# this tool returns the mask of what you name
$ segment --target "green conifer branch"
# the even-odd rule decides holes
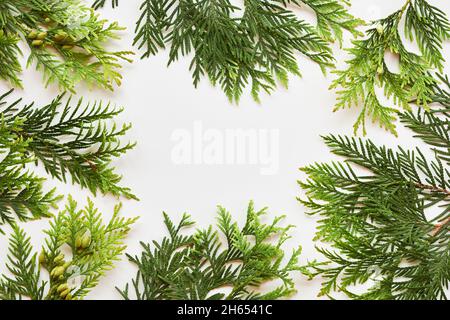
[[[96,86],[107,89],[112,90],[115,84],[120,85],[122,77],[120,71],[122,61],[132,61],[128,58],[132,53],[128,51],[110,51],[105,48],[106,44],[119,37],[119,32],[123,29],[116,23],[109,23],[105,20],[100,19],[98,15],[79,0],[5,0],[0,3],[0,57],[5,56],[8,63],[0,66],[0,78],[6,80],[14,86],[21,87],[20,74],[22,69],[18,59],[22,54],[17,45],[18,41],[22,41],[28,45],[30,51],[27,66],[35,65],[37,69],[43,73],[46,84],[57,83],[61,89],[74,92],[77,83],[84,82],[91,86]]]
[[[125,299],[151,300],[196,299],[275,299],[289,296],[295,292],[294,283],[291,277],[291,272],[304,270],[298,266],[298,258],[302,249],[295,249],[288,261],[284,261],[285,255],[281,245],[289,238],[288,233],[292,226],[283,227],[279,226],[282,216],[267,224],[262,223],[261,219],[266,213],[266,208],[259,211],[255,210],[251,202],[247,212],[247,222],[241,230],[230,215],[223,207],[218,207],[218,223],[217,228],[210,227],[196,231],[193,235],[183,235],[182,230],[194,224],[189,215],[185,214],[178,225],[174,224],[165,213],[164,221],[169,233],[161,242],[153,242],[153,245],[142,243],[143,251],[139,256],[128,256],[131,262],[137,265],[139,270],[131,284],[126,286],[124,290],[117,289]],[[261,285],[273,279],[281,283],[274,289],[264,293],[259,290]],[[222,287],[231,287],[230,293],[219,292]],[[270,242],[274,238],[279,239],[274,243]]]
[[[433,89],[437,84],[437,80],[432,76],[431,72],[436,69],[442,71],[444,59],[442,55],[443,41],[450,39],[450,23],[444,12],[423,0],[408,0],[400,10],[383,19],[373,22],[373,27],[366,32],[366,38],[361,40],[354,40],[352,48],[348,49],[351,58],[347,63],[347,69],[336,71],[337,78],[330,87],[338,89],[338,100],[335,110],[357,106],[361,108],[361,112],[354,126],[355,133],[361,128],[366,135],[366,123],[368,118],[373,120],[392,133],[396,134],[395,122],[398,116],[399,110],[409,110],[411,100],[428,110],[429,104],[433,99]],[[403,16],[405,20],[405,34],[408,39],[416,42],[420,50],[420,55],[408,51],[401,40],[399,28]],[[400,70],[398,73],[389,69],[385,61],[385,52],[391,52],[399,57]],[[392,99],[393,104],[387,106],[382,103],[376,93],[376,87],[382,87],[385,97]]]
[[[308,175],[308,180],[299,183],[306,192],[306,199],[298,199],[314,214],[321,215],[316,239],[332,244],[330,248],[318,248],[325,258],[324,262],[310,264],[311,272],[324,278],[321,295],[329,295],[336,291],[342,291],[352,298],[361,299],[447,299],[446,291],[450,282],[450,172],[449,168],[450,150],[449,126],[450,122],[449,112],[444,105],[450,103],[448,92],[443,88],[434,87],[434,101],[442,103],[434,107],[432,111],[405,112],[401,114],[401,121],[416,133],[416,137],[424,141],[435,154],[428,158],[421,149],[409,150],[400,147],[396,150],[377,146],[373,141],[331,135],[323,138],[333,153],[346,159],[329,164],[314,164],[301,169]],[[366,290],[357,295],[352,289],[359,284],[365,284]]]
[[[47,233],[46,243],[39,256],[33,250],[30,239],[22,229],[15,225],[10,240],[8,259],[6,265],[9,272],[0,278],[0,299],[12,300],[28,298],[34,300],[72,300],[84,298],[99,282],[104,273],[113,268],[114,262],[118,260],[125,249],[124,240],[136,219],[119,217],[120,206],[116,206],[113,216],[108,223],[104,223],[101,215],[91,202],[82,210],[77,209],[77,204],[70,196],[65,210],[55,217]],[[70,247],[70,255],[66,251],[66,247]]]
[[[342,2],[348,6],[349,6],[351,2],[335,0],[291,0],[287,2],[291,2],[301,6],[302,2],[314,10],[317,17],[317,31],[322,38],[329,42],[338,41],[342,46],[343,38],[343,31],[345,30],[351,33],[355,38],[363,35],[357,28],[364,23],[362,20],[354,18],[341,3]]]
[[[336,0],[281,1],[277,0],[244,0],[241,7],[237,7],[228,0],[209,0],[205,1],[193,0],[144,0],[140,8],[141,14],[136,25],[135,45],[144,51],[142,59],[157,54],[161,48],[169,47],[169,65],[183,56],[193,55],[190,67],[195,87],[206,76],[214,86],[220,86],[230,100],[237,102],[247,86],[251,87],[251,94],[255,100],[259,101],[260,92],[270,93],[277,87],[277,81],[287,88],[289,74],[301,76],[297,60],[297,52],[302,54],[318,64],[323,71],[334,66],[334,60],[329,43],[336,39],[341,42],[343,30],[348,30],[354,35],[360,35],[356,28],[363,22],[349,14],[343,4]],[[299,19],[291,8],[305,5],[309,5],[318,15],[318,24],[317,28]],[[93,5],[97,8],[102,6],[107,2],[100,0]],[[243,13],[241,18],[232,17],[238,13]],[[117,1],[113,1],[113,5],[118,5]]]
[[[69,179],[75,184],[88,189],[94,194],[98,192],[136,199],[129,189],[119,185],[121,179],[112,166],[112,160],[134,147],[133,143],[121,144],[120,139],[128,130],[130,126],[117,127],[109,124],[122,110],[98,103],[83,105],[81,100],[75,105],[71,105],[71,98],[65,102],[62,94],[46,106],[38,107],[31,104],[21,106],[21,99],[11,103],[7,102],[12,90],[0,97],[0,225],[11,224],[17,218],[22,221],[50,216],[49,209],[55,206],[59,197],[55,195],[55,189],[45,193],[43,186],[44,178],[33,173],[32,168],[35,163],[43,166],[49,176],[65,182]]]

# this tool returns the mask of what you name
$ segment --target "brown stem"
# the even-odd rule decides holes
[[[86,160],[87,163],[94,172],[98,171],[97,170],[97,166],[92,161],[88,160]]]
[[[450,223],[450,217],[447,217],[445,220],[440,223],[436,224],[435,227],[432,232],[432,236],[434,236],[438,234],[442,229],[445,226]]]
[[[446,189],[428,185],[417,183],[415,185],[416,187],[424,190],[428,190],[432,192],[436,192],[445,194],[447,198],[448,197],[450,196],[450,191]],[[444,227],[448,224],[450,223],[450,217],[447,217],[446,219],[439,223],[435,225],[435,226],[431,233],[432,236],[436,236],[442,229]]]
[[[450,196],[450,190],[448,190],[441,188],[433,186],[417,183],[414,185],[418,188],[431,191],[433,192],[437,192],[447,194],[445,195]]]

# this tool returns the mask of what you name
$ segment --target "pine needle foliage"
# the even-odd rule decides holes
[[[169,47],[169,65],[176,61],[182,56],[193,56],[190,67],[193,77],[193,82],[196,87],[203,77],[207,77],[213,85],[221,87],[231,101],[238,101],[248,84],[251,88],[252,97],[258,102],[261,90],[270,94],[277,85],[277,81],[287,88],[289,74],[300,76],[300,72],[296,57],[296,53],[301,53],[319,65],[323,71],[334,66],[334,60],[329,42],[337,40],[341,43],[343,30],[347,30],[354,35],[360,35],[356,28],[363,22],[349,14],[343,4],[337,0],[243,0],[240,7],[233,5],[230,0],[145,0],[140,7],[141,15],[137,22],[134,43],[138,48],[144,50],[143,59],[157,54],[161,48]],[[318,16],[318,26],[315,27],[298,18],[292,8],[308,5]],[[94,7],[104,6],[105,0],[95,1]],[[112,2],[117,5],[117,1]]]
[[[51,223],[44,246],[40,254],[34,252],[30,239],[22,229],[15,225],[10,239],[10,243],[6,266],[9,272],[0,278],[0,299],[7,300],[25,299],[40,300],[67,300],[82,299],[98,284],[102,276],[109,270],[113,268],[113,264],[121,255],[125,249],[124,240],[136,219],[127,219],[119,216],[120,206],[115,207],[112,219],[107,223],[102,222],[102,216],[90,201],[84,209],[77,209],[77,203],[69,197],[68,203],[64,211],[57,215]]]
[[[107,124],[123,110],[99,103],[83,105],[81,100],[74,105],[69,98],[64,103],[64,95],[60,95],[50,103],[42,107],[35,107],[33,103],[22,105],[21,99],[8,104],[8,98],[12,91],[0,96],[0,225],[11,224],[17,219],[21,221],[46,217],[59,199],[54,190],[45,193],[43,185],[45,178],[33,173],[32,167],[36,164],[42,165],[49,177],[65,182],[70,179],[73,183],[88,189],[94,194],[98,192],[136,199],[128,188],[119,185],[121,178],[115,171],[111,164],[112,160],[133,148],[134,144],[121,144],[120,139],[128,130],[130,126],[117,127],[113,124]]]
[[[269,224],[262,223],[261,219],[266,213],[266,208],[256,212],[251,202],[247,212],[247,220],[242,230],[223,207],[218,207],[218,223],[217,228],[210,227],[206,229],[198,230],[192,235],[183,235],[183,229],[194,225],[189,215],[185,214],[178,225],[174,224],[165,213],[164,221],[170,235],[159,242],[154,241],[152,245],[142,243],[143,251],[139,256],[129,256],[130,261],[137,265],[139,270],[131,285],[132,290],[128,284],[123,291],[118,289],[125,299],[152,300],[198,299],[202,300],[211,299],[275,299],[289,296],[296,291],[290,273],[301,269],[298,265],[298,258],[302,249],[296,249],[286,263],[282,260],[286,257],[281,245],[289,238],[288,231],[292,228],[278,226],[284,217],[279,217]],[[276,289],[263,293],[258,290],[261,285],[275,280]],[[224,287],[229,288],[228,293],[224,293]],[[278,239],[273,243],[274,238]]]
[[[46,85],[54,82],[58,84],[61,89],[73,92],[77,83],[84,82],[91,86],[96,86],[106,89],[113,90],[114,85],[120,85],[122,77],[119,72],[122,61],[129,61],[130,51],[110,51],[105,47],[113,40],[119,38],[119,32],[124,29],[114,22],[110,23],[102,19],[80,0],[3,0],[0,3],[0,57],[2,61],[0,68],[0,78],[7,81],[15,87],[21,87],[20,74],[22,70],[19,60],[22,54],[18,47],[19,40],[28,47],[29,54],[27,66],[35,65],[37,70],[42,71]]]
[[[435,90],[433,101],[444,103],[433,106],[433,111],[405,112],[401,114],[401,121],[413,131],[418,138],[431,148],[428,152],[432,156],[426,156],[426,151],[420,148],[411,151],[401,147],[396,150],[377,146],[373,141],[331,135],[323,138],[334,154],[344,157],[346,161],[327,164],[315,164],[302,169],[310,178],[305,182],[300,182],[301,187],[306,191],[307,199],[299,199],[313,213],[321,216],[316,239],[331,243],[331,248],[318,248],[325,258],[325,262],[311,265],[312,273],[324,277],[321,295],[329,295],[335,291],[343,291],[351,297],[359,299],[403,299],[407,300],[430,299],[446,299],[450,280],[450,115],[448,107],[450,100],[449,91]],[[356,295],[354,285],[362,285],[367,289]],[[448,83],[448,79],[441,78]]]
[[[348,50],[351,56],[345,70],[336,71],[337,77],[330,88],[338,88],[338,102],[334,110],[339,110],[356,106],[361,107],[361,112],[354,126],[355,134],[361,128],[365,135],[367,118],[372,120],[392,133],[397,135],[395,122],[398,117],[399,110],[410,110],[410,101],[415,100],[417,104],[428,110],[433,96],[433,88],[436,84],[436,80],[431,73],[435,70],[442,72],[444,60],[442,53],[443,41],[450,39],[450,22],[443,11],[424,0],[408,0],[402,8],[385,18],[374,22],[367,32],[367,36],[361,40],[354,40],[353,47]],[[420,50],[420,54],[416,54],[408,50],[402,40],[399,29],[404,17],[404,33],[407,40],[415,42]],[[386,52],[393,54],[399,58],[399,71],[390,70],[387,65],[385,59]],[[377,88],[382,88],[385,97],[391,100],[390,105],[383,104],[376,92]]]

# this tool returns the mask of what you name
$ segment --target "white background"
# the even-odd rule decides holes
[[[103,99],[126,108],[118,123],[130,122],[134,125],[127,138],[138,143],[138,147],[114,163],[123,177],[123,185],[129,186],[141,200],[137,202],[109,197],[96,197],[95,202],[107,219],[117,201],[123,201],[123,215],[141,217],[128,238],[128,252],[134,254],[140,252],[139,241],[159,240],[166,234],[162,220],[162,211],[166,212],[177,221],[183,212],[189,212],[201,228],[215,222],[217,204],[225,206],[239,222],[243,221],[249,200],[254,200],[257,208],[268,206],[271,216],[286,214],[286,223],[297,226],[285,247],[288,254],[299,244],[303,246],[302,263],[320,257],[315,250],[313,239],[317,218],[307,216],[303,207],[295,199],[303,194],[296,182],[304,177],[297,168],[313,163],[334,160],[319,137],[328,133],[352,134],[352,127],[357,115],[356,109],[332,113],[336,98],[335,92],[327,90],[334,76],[324,76],[317,65],[299,55],[299,63],[304,78],[291,78],[289,90],[279,89],[270,96],[263,96],[261,105],[254,103],[249,95],[245,94],[239,106],[231,105],[221,90],[213,87],[205,79],[196,90],[192,84],[188,58],[183,58],[166,69],[167,53],[163,50],[159,55],[140,61],[138,51],[133,64],[125,65],[123,85],[112,93],[80,87],[77,96],[87,101]],[[174,143],[171,139],[172,133],[180,128],[192,131],[194,121],[201,121],[205,129],[276,129],[280,131],[279,170],[275,175],[260,175],[260,166],[244,165],[176,165],[170,157]],[[135,273],[134,267],[123,259],[87,298],[94,299],[120,299],[114,287],[123,287]],[[125,51],[131,48],[134,26],[138,13],[139,0],[123,1],[117,10],[106,8],[100,11],[103,17],[117,21],[128,28],[118,46]],[[352,0],[351,13],[367,21],[387,16],[402,6],[404,0]],[[35,101],[40,105],[49,102],[58,92],[56,87],[43,88],[40,74],[29,68],[23,75],[25,89],[16,91],[14,96],[21,97],[27,102]],[[409,132],[400,127],[398,139],[369,123],[368,136],[377,142],[393,146],[397,145],[412,146],[416,143]],[[320,287],[320,279],[309,281],[300,275],[294,274],[298,292],[294,299],[315,299]],[[39,249],[43,239],[42,231],[48,227],[48,220],[22,224],[32,237],[34,246]],[[53,181],[46,186],[57,186],[60,193],[71,194],[83,205],[91,194],[77,187]],[[4,270],[7,236],[0,235],[0,270]],[[340,67],[344,66],[346,53],[336,45],[335,56]],[[431,1],[450,15],[450,1]],[[314,15],[304,10],[298,14],[314,23]],[[0,83],[0,93],[8,89],[6,83]],[[346,33],[344,47],[348,47],[350,35]],[[450,45],[445,43],[446,57],[450,55]],[[447,74],[450,69],[447,62]]]

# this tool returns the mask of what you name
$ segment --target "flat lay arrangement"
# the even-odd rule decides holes
[[[450,75],[450,2],[433,0],[366,1],[362,0],[51,0],[0,0],[0,300],[275,300],[340,299],[375,300],[448,300],[450,279]]]

